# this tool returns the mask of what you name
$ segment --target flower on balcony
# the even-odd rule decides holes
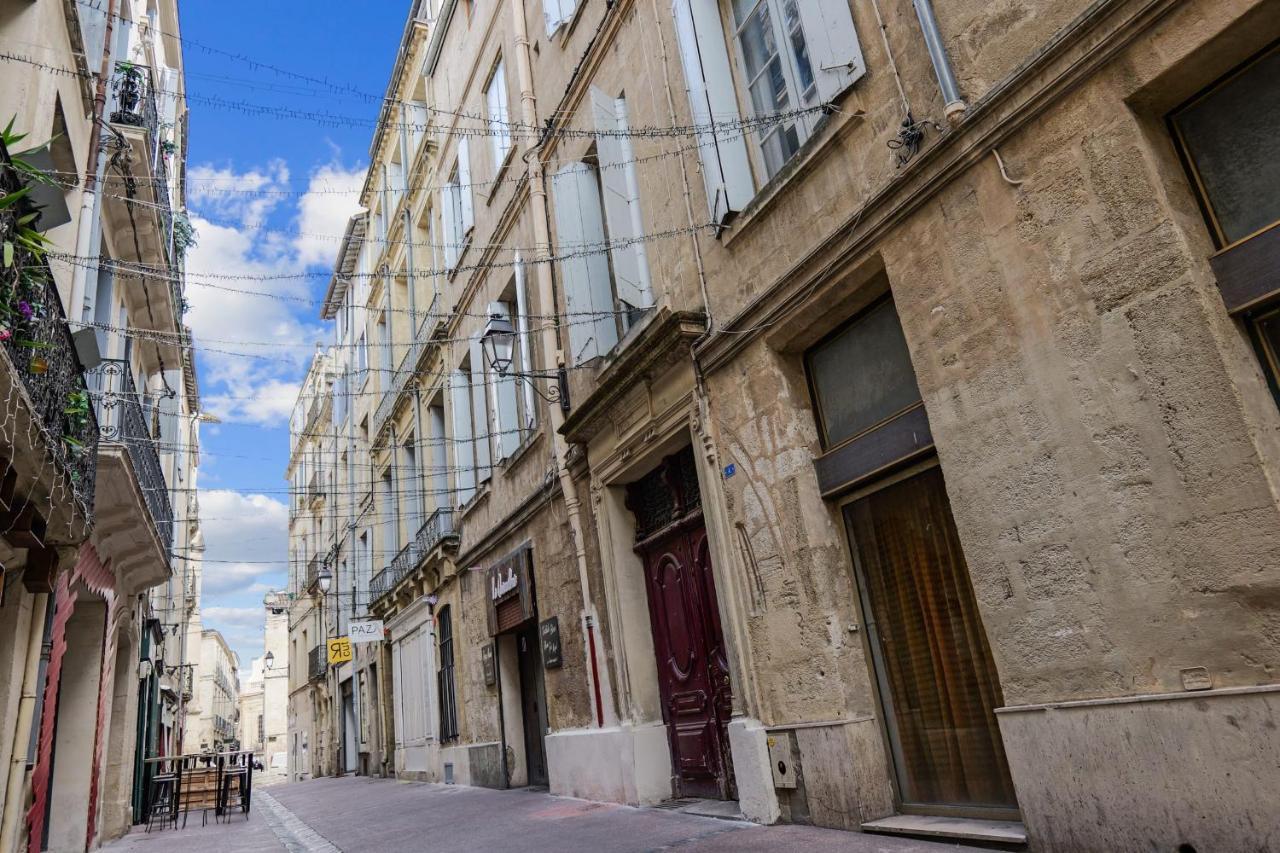
[[[32,318],[34,311],[30,303],[24,300],[18,300],[17,309],[19,313],[23,318],[28,320]]]
[[[12,338],[13,334],[12,330],[8,328],[0,328],[0,341],[6,341]]]

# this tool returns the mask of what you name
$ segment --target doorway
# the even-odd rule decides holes
[[[547,786],[549,782],[544,740],[545,726],[542,704],[542,668],[540,656],[541,652],[536,624],[528,624],[516,634],[517,665],[520,683],[520,696],[527,775],[527,784],[531,786]]]
[[[941,470],[935,462],[923,471],[892,481],[845,505],[844,513],[886,726],[902,810],[1017,819],[1016,799],[994,710],[1003,704],[1001,689],[949,505]]]
[[[343,766],[343,772],[354,774],[357,770],[357,730],[356,715],[352,679],[342,682],[341,694],[342,698]]]
[[[628,505],[637,518],[636,551],[643,563],[664,722],[667,726],[673,764],[675,796],[732,799],[736,794],[726,727],[732,712],[732,690],[693,452],[690,447],[666,459],[657,469],[628,487]]]

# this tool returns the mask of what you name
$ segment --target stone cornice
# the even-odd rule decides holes
[[[599,432],[609,411],[637,385],[660,374],[677,362],[687,357],[692,345],[705,332],[705,316],[699,312],[679,311],[660,307],[631,340],[616,353],[606,357],[602,366],[594,378],[595,390],[571,412],[559,430],[569,443],[586,443]]]

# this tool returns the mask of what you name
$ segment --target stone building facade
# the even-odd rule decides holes
[[[554,792],[643,805],[681,796],[735,800],[747,818],[890,832],[936,831],[941,816],[964,832],[1047,850],[1255,848],[1274,834],[1277,568],[1280,533],[1277,361],[1276,47],[1280,10],[1273,2],[1117,0],[979,5],[954,1],[443,2],[415,3],[371,156],[365,265],[341,267],[335,281],[361,281],[368,340],[388,348],[369,398],[370,503],[377,530],[367,609],[389,628],[380,688],[388,764],[401,777],[501,786],[547,783]]]

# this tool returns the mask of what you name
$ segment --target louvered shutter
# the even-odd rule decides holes
[[[519,370],[525,373],[532,371],[531,336],[529,332],[529,306],[527,294],[527,279],[524,265],[518,252],[515,256],[515,279],[516,309],[515,328],[517,332],[517,345],[520,363]],[[536,404],[533,387],[530,382],[522,382],[525,406],[524,425],[526,429],[532,429],[536,422]]]
[[[647,308],[653,304],[644,244],[638,240],[644,235],[639,203],[638,184],[635,173],[631,146],[628,137],[609,134],[627,130],[624,99],[612,99],[594,85],[590,91],[596,129],[602,133],[597,137],[597,153],[599,161],[604,214],[607,223],[616,292],[619,299],[636,308]]]
[[[457,370],[451,374],[449,386],[449,399],[452,428],[451,443],[453,454],[455,504],[459,506],[466,503],[475,492],[476,485],[474,447],[474,436],[471,419],[470,378],[467,372]]]
[[[576,0],[543,0],[547,36],[551,36],[571,18],[576,8]]]
[[[458,158],[457,163],[458,187],[461,215],[460,220],[461,224],[460,237],[464,238],[474,225],[473,191],[469,159],[469,152],[468,137],[464,136],[458,140]]]
[[[446,270],[453,270],[458,264],[460,239],[458,213],[459,208],[457,187],[452,184],[446,184],[440,191],[440,202],[442,218],[444,249],[444,262]]]
[[[511,456],[520,446],[522,439],[522,427],[519,420],[516,380],[509,371],[507,377],[499,377],[491,370],[486,370],[490,383],[490,397],[493,409],[495,428],[495,443],[499,459],[505,459]],[[501,302],[489,303],[488,313],[492,316],[497,315],[511,319],[511,303]]]
[[[613,314],[614,306],[608,261],[600,247],[605,241],[600,195],[593,170],[583,162],[563,165],[552,178],[557,234],[557,255],[572,255],[560,261],[561,278],[565,294],[572,364],[606,354],[617,342],[617,331]]]
[[[492,436],[496,431],[493,427],[486,398],[488,393],[484,357],[479,337],[474,337],[470,343],[470,373],[473,425],[475,432],[475,463],[477,484],[486,482],[490,479],[492,464]]]
[[[858,38],[853,23],[849,0],[812,0],[798,4],[811,67],[817,84],[819,97],[822,102],[831,102],[865,74],[865,66]]]
[[[716,122],[735,122],[740,119],[723,28],[716,0],[672,0],[679,46],[694,123],[701,125]],[[699,152],[712,222],[721,223],[733,212],[742,210],[755,194],[745,141],[740,131],[726,129],[715,133],[708,130],[697,135]]]

